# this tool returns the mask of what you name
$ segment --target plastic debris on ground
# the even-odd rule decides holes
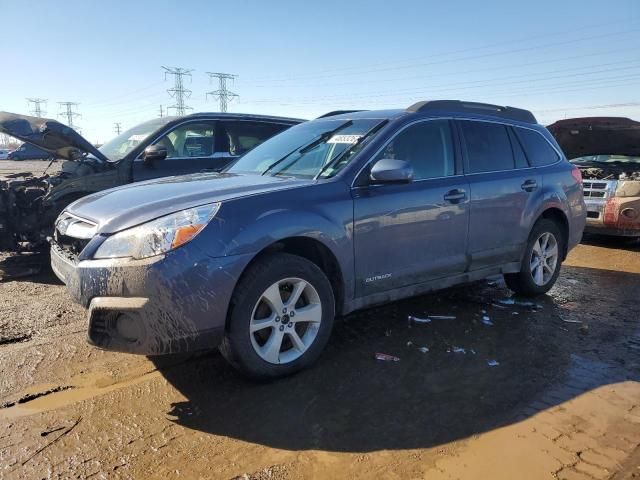
[[[423,324],[431,323],[431,319],[429,318],[421,318],[410,315],[408,317],[409,327],[412,323]]]
[[[490,326],[494,326],[494,324],[488,315],[484,315],[481,320],[481,322],[485,325]]]
[[[577,324],[581,324],[584,323],[580,320],[574,319],[566,319],[562,318],[563,322],[568,323]]]
[[[496,360],[488,360],[487,363],[487,365],[491,367],[498,366],[501,364]]]
[[[498,301],[499,304],[506,305],[512,305],[524,307],[528,307],[534,309],[543,309],[542,305],[537,304],[533,302],[529,301],[518,300],[512,297],[504,299]]]
[[[430,318],[432,320],[454,320],[458,317],[454,316],[448,315],[429,315],[428,318]]]
[[[460,347],[453,346],[451,350],[454,353],[459,353],[466,354],[466,350],[464,348]]]
[[[382,353],[376,353],[374,358],[381,361],[396,362],[400,361],[400,358],[395,356]]]
[[[425,346],[416,348],[422,353],[427,353],[429,352],[429,348]],[[412,341],[408,341],[406,345],[409,347],[415,346]]]

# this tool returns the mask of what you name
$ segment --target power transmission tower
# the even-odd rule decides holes
[[[114,124],[114,128],[116,135],[120,135],[121,131],[121,123],[119,122],[115,122]]]
[[[164,114],[163,116],[163,107],[161,104],[159,107],[159,117],[162,118],[163,118]]]
[[[79,103],[73,102],[58,102],[59,106],[64,110],[57,115],[57,116],[66,118],[67,124],[69,127],[77,129],[74,124],[73,119],[82,115],[73,111],[73,108],[79,105]]]
[[[169,109],[175,109],[177,115],[181,116],[185,115],[186,110],[192,110],[193,108],[185,105],[185,99],[190,97],[192,92],[191,90],[184,88],[184,84],[183,77],[187,76],[191,78],[191,72],[194,71],[178,67],[170,67],[162,66],[165,70],[165,80],[168,75],[174,75],[174,87],[167,90],[170,96],[176,98],[176,104],[166,107],[167,113]]]
[[[214,91],[205,93],[207,97],[211,95],[218,98],[219,102],[220,112],[227,112],[227,106],[229,102],[238,96],[236,93],[232,92],[227,89],[227,80],[235,80],[238,75],[216,72],[207,72],[210,78],[210,82],[213,82],[217,77],[219,84],[219,89]]]
[[[47,112],[40,106],[47,103],[47,99],[37,98],[26,98],[30,106],[33,105],[32,109],[31,109],[30,113],[36,117],[42,118]]]

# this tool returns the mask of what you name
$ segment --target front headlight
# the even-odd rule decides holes
[[[93,256],[94,259],[117,258],[129,257],[139,259],[155,256],[172,250],[190,241],[204,228],[215,215],[220,207],[220,203],[213,203],[180,211],[123,231],[110,236],[102,243]]]

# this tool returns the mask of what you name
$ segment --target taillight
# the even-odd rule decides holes
[[[583,180],[581,172],[579,168],[575,166],[573,166],[572,169],[571,174],[578,184],[582,184],[583,182]]]

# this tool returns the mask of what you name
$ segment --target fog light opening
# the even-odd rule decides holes
[[[116,333],[124,340],[130,342],[136,342],[140,340],[144,333],[140,318],[135,315],[127,313],[122,313],[117,317],[116,324]]]
[[[637,218],[638,216],[638,212],[633,208],[625,208],[619,213],[623,216],[628,219],[633,220]]]

